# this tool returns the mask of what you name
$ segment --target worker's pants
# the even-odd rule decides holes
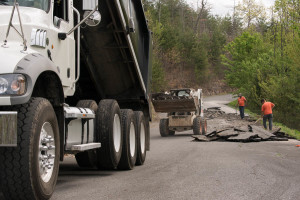
[[[271,114],[267,114],[269,115],[264,115],[263,118],[263,124],[265,129],[267,129],[267,124],[266,126],[267,119],[269,122],[269,130],[272,130],[272,121],[273,115]]]
[[[245,118],[244,117],[244,106],[239,106],[239,108],[241,119]]]

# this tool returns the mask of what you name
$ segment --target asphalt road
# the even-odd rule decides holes
[[[133,200],[198,199],[204,200],[208,199],[217,200],[222,199],[226,200],[277,199],[300,199],[300,149],[294,146],[300,142],[292,140],[285,142],[236,143],[226,142],[212,142],[206,143],[192,142],[192,130],[170,137],[164,138],[160,137],[157,122],[151,124],[151,151],[147,153],[145,165],[136,167],[131,171],[101,171],[80,169],[73,157],[69,157],[61,164],[57,185],[52,200],[106,200],[124,199]],[[234,112],[236,111],[223,105],[233,99],[230,95],[205,98],[205,107],[220,106],[227,112]],[[208,122],[209,127],[217,125]],[[213,123],[219,123],[215,119]]]
[[[206,143],[192,142],[191,131],[165,138],[160,137],[157,122],[151,124],[151,151],[147,153],[145,165],[136,167],[133,171],[109,171],[83,170],[76,166],[75,158],[67,158],[61,166],[57,185],[52,200],[79,200],[86,199],[90,200],[107,199],[111,200],[118,199],[128,199],[132,200],[151,199],[227,199],[245,200],[256,199],[300,199],[300,149],[294,146],[300,142],[291,140],[287,142],[234,143],[226,142],[212,142]],[[231,96],[206,97],[206,106],[220,106],[228,112],[236,112],[222,105],[231,100]]]

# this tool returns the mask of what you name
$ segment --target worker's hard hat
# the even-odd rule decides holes
[[[239,96],[242,96],[241,92],[240,94],[239,92]]]

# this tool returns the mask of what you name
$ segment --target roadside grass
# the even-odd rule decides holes
[[[277,122],[273,122],[274,126],[275,126],[282,129],[281,130],[290,136],[294,137],[298,140],[300,140],[300,131],[293,129],[290,128],[281,123]],[[246,112],[249,116],[251,118],[255,120],[256,120],[261,117],[260,116],[259,114],[252,112],[249,109],[245,108],[245,114]],[[235,100],[231,102],[227,105],[235,109],[237,109],[236,104],[237,106],[237,100]],[[260,122],[262,125],[262,120]]]
[[[294,129],[290,129],[290,128],[278,122],[274,122],[274,124],[276,127],[280,127],[281,128],[281,132],[282,131],[289,135],[290,136],[294,137],[298,140],[300,140],[300,131]]]

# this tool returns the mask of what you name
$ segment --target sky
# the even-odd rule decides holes
[[[234,5],[234,0],[207,0],[208,4],[210,5],[212,14],[217,15],[224,16],[228,13],[232,13]],[[261,2],[265,7],[269,7],[273,5],[274,5],[275,0],[262,0],[260,1],[258,0],[257,3]],[[199,1],[199,5],[201,1],[202,0],[185,0],[187,3],[191,5],[191,7],[196,8],[197,6],[197,1]],[[235,0],[237,5],[240,0]]]

